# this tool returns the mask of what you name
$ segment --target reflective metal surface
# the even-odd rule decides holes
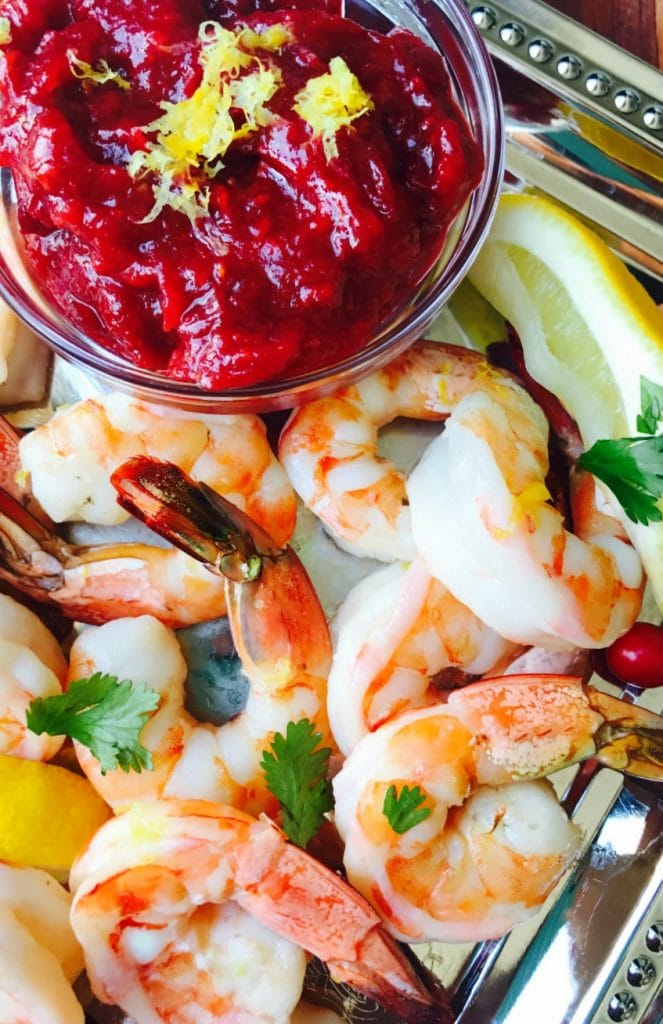
[[[466,0],[466,5],[496,62],[505,106],[507,139],[506,164],[515,182],[523,182],[555,198],[589,223],[627,260],[663,280],[663,74],[546,5],[529,0],[482,4]],[[512,26],[517,25],[523,38],[516,39]]]

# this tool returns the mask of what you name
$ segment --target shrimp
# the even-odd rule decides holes
[[[0,862],[0,1020],[6,1024],[83,1024],[84,1012],[71,987],[71,983],[83,969],[83,955],[69,922],[71,895],[46,872],[32,868],[11,866]]]
[[[317,400],[294,411],[282,433],[279,444],[279,457],[298,495],[320,519],[339,546],[353,554],[389,561],[414,559],[416,553],[411,530],[404,475],[377,454],[378,430],[399,416],[434,421],[445,419],[468,389],[483,378],[496,372],[479,353],[440,343],[418,342],[391,364],[357,384],[343,388],[330,397]]]
[[[361,740],[333,781],[336,824],[345,843],[344,863],[349,881],[377,908],[391,934],[404,940],[472,941],[498,937],[535,912],[565,872],[579,848],[580,830],[568,820],[543,775],[591,755],[615,768],[658,780],[663,777],[663,718],[582,685],[578,678],[558,676],[512,676],[475,683],[451,693],[446,704],[407,712]],[[385,798],[393,785],[399,798],[405,785],[419,787],[427,816],[399,835],[384,812]]]
[[[196,562],[178,549],[157,547],[143,543],[120,543],[83,547],[69,544],[62,540],[44,520],[36,517],[6,491],[0,489],[0,577],[34,600],[57,606],[67,617],[83,622],[100,624],[120,616],[152,614],[168,625],[179,627],[219,617],[226,612],[224,584]]]
[[[263,420],[254,415],[219,416],[203,421],[181,416],[119,393],[111,393],[101,398],[82,401],[57,411],[48,423],[23,437],[19,446],[21,466],[40,505],[55,522],[74,521],[112,525],[127,521],[129,514],[118,505],[110,479],[114,470],[133,456],[146,455],[170,461],[213,488],[267,529],[278,545],[286,543],[295,528],[296,498],[283,469],[270,449]]]
[[[220,725],[198,721],[185,709],[187,665],[175,634],[152,617],[121,619],[82,632],[73,645],[70,657],[69,678],[76,679],[100,672],[146,684],[161,696],[159,707],[141,733],[141,742],[153,755],[154,770],[138,774],[117,769],[102,774],[98,762],[86,747],[76,743],[76,752],[81,767],[105,801],[118,811],[133,801],[158,797],[197,798],[226,803],[253,813],[266,812],[275,817],[279,805],[267,790],[260,764],[263,752],[269,748],[275,732],[285,733],[288,722],[306,718],[315,723],[326,744],[333,745],[325,708],[326,678],[331,655],[327,627],[312,591],[307,605],[286,606],[287,594],[279,598],[279,614],[272,637],[273,662],[261,665],[244,656],[244,667],[250,683],[245,707],[236,716]],[[268,609],[259,601],[255,617],[257,629]],[[294,626],[304,625],[297,637]],[[283,633],[290,629],[291,643]]]
[[[466,682],[506,664],[518,648],[484,625],[443,586],[429,575],[421,559],[417,559],[408,568],[399,562],[383,568],[365,578],[352,590],[339,610],[334,623],[335,640],[332,667],[328,681],[328,711],[333,735],[342,752],[347,755],[364,735],[403,711],[440,702],[440,689],[450,677]]]
[[[540,409],[521,388],[507,380],[488,382],[459,402],[442,435],[433,441],[407,482],[415,541],[429,571],[481,619],[501,635],[517,643],[553,647],[604,648],[633,625],[641,606],[644,578],[640,561],[618,520],[598,498],[593,478],[579,471],[572,479],[571,499],[576,535],[566,530],[562,516],[551,504],[544,482],[548,467],[548,424]]]
[[[61,693],[67,670],[66,660],[55,638],[35,614],[8,596],[0,594],[0,753],[13,755],[27,760],[49,760],[58,752],[64,741],[63,737],[38,736],[27,729],[25,717],[27,708],[33,699]]]
[[[406,959],[380,928],[378,915],[340,877],[291,844],[270,822],[257,820],[234,809],[208,802],[161,800],[139,804],[103,825],[73,866],[71,880],[74,896],[70,922],[83,949],[93,991],[102,1001],[116,1003],[140,1024],[183,1024],[231,1021],[259,1024],[286,1024],[301,994],[307,951],[327,961],[335,976],[393,1007],[404,1020],[415,1022],[450,1021],[449,1013],[423,988]]]
[[[269,528],[277,543],[284,543],[293,531],[296,515],[296,498],[265,437],[265,425],[256,416],[217,417],[209,426],[197,420],[171,417],[150,406],[115,393],[102,401],[88,400],[59,411],[50,422],[19,441],[22,468],[18,478],[31,481],[32,489],[19,504],[15,484],[0,491],[0,576],[37,600],[55,602],[66,615],[84,622],[101,623],[119,616],[153,614],[174,628],[216,618],[226,613],[224,585],[183,552],[141,543],[123,543],[86,547],[70,545],[58,538],[47,515],[28,504],[35,495],[53,518],[112,524],[128,520],[128,514],[117,504],[108,474],[130,455],[144,450],[163,451],[228,495],[231,501]],[[15,460],[11,451],[19,439],[7,427],[0,432],[1,469],[5,479]]]
[[[146,683],[160,693],[162,703],[142,733],[142,741],[154,754],[155,772],[131,776],[117,770],[102,776],[96,761],[84,748],[77,749],[81,765],[103,797],[116,809],[132,800],[155,796],[197,797],[231,803],[258,813],[276,809],[260,769],[261,756],[277,731],[284,732],[288,722],[306,718],[315,723],[325,742],[332,744],[326,710],[326,682],[331,662],[331,644],[325,616],[306,571],[291,548],[280,549],[249,518],[204,485],[194,483],[176,466],[137,456],[112,476],[124,504],[140,514],[148,507],[147,521],[203,560],[211,569],[225,573],[226,602],[233,639],[250,687],[245,709],[223,725],[198,724],[184,708],[184,683],[188,670],[175,636],[153,618],[121,620],[82,633],[71,648],[70,679],[100,671]],[[171,504],[163,507],[161,496]]]

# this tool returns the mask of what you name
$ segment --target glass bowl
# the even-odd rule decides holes
[[[476,139],[482,148],[485,164],[482,180],[451,227],[443,251],[422,282],[358,353],[330,366],[298,376],[225,391],[207,391],[192,383],[173,381],[165,375],[136,366],[106,349],[65,319],[41,293],[23,258],[12,178],[8,169],[0,170],[2,201],[0,208],[0,293],[17,314],[60,356],[84,369],[103,390],[122,390],[144,400],[201,413],[264,412],[289,408],[328,393],[385,365],[422,335],[455,289],[473,261],[490,226],[500,191],[503,169],[503,121],[500,95],[491,60],[462,0],[346,0],[346,14],[367,27],[383,31],[395,26],[409,29],[445,56],[456,98]]]

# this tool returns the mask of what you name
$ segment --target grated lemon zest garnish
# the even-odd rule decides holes
[[[73,50],[68,50],[66,55],[69,63],[71,72],[74,77],[81,80],[88,80],[98,84],[105,84],[111,82],[124,90],[130,89],[130,84],[118,71],[113,71],[105,60],[100,60],[97,68],[78,58]]]
[[[212,21],[201,23],[198,36],[202,44],[199,61],[203,69],[202,82],[190,98],[174,103],[162,101],[163,116],[143,128],[148,132],[157,132],[156,140],[148,143],[147,150],[134,152],[128,165],[128,173],[135,178],[151,172],[158,178],[153,188],[155,204],[143,222],[152,222],[166,205],[186,215],[192,222],[209,212],[209,189],[201,182],[201,178],[210,178],[223,166],[222,159],[232,143],[269,123],[273,116],[265,107],[283,83],[280,70],[266,67],[250,50],[258,45],[263,49],[274,49],[291,37],[283,26],[274,25],[262,35],[245,29],[235,33]],[[233,108],[242,112],[244,119],[238,128],[231,112]],[[242,74],[251,65],[258,65],[257,70]]]
[[[248,28],[244,28],[240,33],[239,37],[241,45],[247,49],[255,50],[260,49],[271,52],[275,52],[288,42],[292,42],[293,38],[289,30],[284,24],[276,23],[259,34]]]
[[[293,109],[313,130],[314,136],[322,138],[324,153],[328,161],[338,156],[336,134],[340,128],[350,126],[352,122],[374,108],[371,98],[362,88],[357,78],[350,70],[343,58],[336,56],[329,61],[329,72],[315,78],[309,79],[302,90],[296,94]]]
[[[12,41],[12,28],[11,23],[7,17],[0,17],[0,45],[6,45]]]
[[[520,525],[530,518],[536,519],[542,505],[551,499],[550,492],[542,481],[535,481],[525,487],[521,493],[513,497],[513,503],[512,522],[516,525]]]

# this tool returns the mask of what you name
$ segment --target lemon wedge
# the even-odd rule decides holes
[[[86,778],[54,765],[0,755],[0,859],[16,864],[42,868],[61,878],[65,878],[74,859],[94,833],[111,815],[111,811]]]
[[[636,419],[641,410],[640,381],[642,376],[663,386],[663,313],[624,265],[592,231],[548,199],[528,194],[503,195],[487,241],[469,274],[472,285],[518,330],[529,374],[556,395],[577,423],[586,449],[599,439],[637,435]],[[643,561],[659,607],[663,610],[663,523],[632,524],[615,501],[615,507]]]

